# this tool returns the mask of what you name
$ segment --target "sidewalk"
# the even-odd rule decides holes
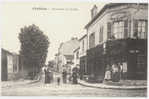
[[[110,89],[121,89],[128,90],[141,89],[147,89],[147,80],[146,82],[144,81],[146,84],[141,84],[143,85],[139,84],[141,85],[133,85],[129,84],[131,85],[125,84],[121,84],[117,82],[110,82],[106,83],[108,82],[98,83],[89,83],[85,81],[81,80],[77,81],[79,82],[79,84],[84,86],[96,88]]]
[[[1,88],[7,88],[15,86],[24,85],[38,82],[38,80],[20,80],[16,81],[4,81],[0,82],[1,86]]]

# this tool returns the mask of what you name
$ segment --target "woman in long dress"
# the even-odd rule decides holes
[[[107,81],[111,80],[111,70],[109,64],[106,69],[105,76],[104,80],[105,78],[105,81]]]
[[[45,84],[49,83],[48,82],[48,76],[47,67],[44,68],[45,78]]]

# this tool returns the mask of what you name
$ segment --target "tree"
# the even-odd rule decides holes
[[[19,39],[21,44],[20,53],[21,56],[23,60],[23,65],[25,70],[26,68],[27,72],[31,74],[30,76],[33,78],[35,77],[38,72],[39,74],[40,69],[45,63],[47,55],[49,45],[49,41],[47,36],[43,34],[43,33],[39,28],[39,27],[33,24],[34,25],[31,25],[27,27],[21,28],[21,33],[19,33]]]

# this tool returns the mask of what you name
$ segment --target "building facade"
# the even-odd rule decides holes
[[[19,71],[19,55],[18,55],[14,53],[12,53],[2,48],[1,51],[1,68],[2,66],[1,71],[1,79],[2,81],[13,80],[15,77],[15,73],[16,75]]]
[[[84,76],[87,75],[87,34],[83,35],[79,40],[80,44],[80,52],[79,50],[80,54],[79,52],[80,62],[80,77],[82,80]]]
[[[65,69],[68,71],[66,72],[71,72],[71,69],[74,65],[74,58],[73,51],[77,48],[79,47],[79,42],[77,38],[72,38],[72,39],[66,42],[62,43],[61,44],[58,50],[57,59],[57,64],[59,72],[61,72]]]
[[[73,51],[74,61],[74,67],[73,65],[72,69],[75,67],[79,69],[80,67],[80,55],[79,57],[80,52],[78,51],[80,51],[80,47],[79,47]]]
[[[95,5],[91,11],[91,13],[95,14],[91,16],[92,18],[91,20],[85,27],[87,31],[87,71],[88,75],[92,75],[94,77],[99,80],[103,80],[104,79],[105,69],[107,65],[109,65],[121,63],[125,73],[127,75],[126,79],[146,79],[147,71],[146,72],[147,64],[147,47],[148,17],[148,5],[146,4],[122,3],[109,3],[111,4],[107,4],[98,12],[97,13],[97,8]]]

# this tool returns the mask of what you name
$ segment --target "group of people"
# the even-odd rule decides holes
[[[68,82],[72,84],[77,84],[78,82],[77,78],[78,80],[78,73],[74,71],[73,70],[72,74],[68,74],[66,70],[63,70],[62,75],[63,76],[57,76],[56,79],[57,84],[60,85],[61,81],[62,80],[65,85],[67,82]],[[44,83],[47,84],[52,83],[54,79],[53,77],[53,73],[49,67],[45,67],[44,70],[44,74],[45,78]]]
[[[122,64],[120,63],[116,63],[118,64],[112,64],[112,66],[108,65],[107,66],[105,74],[105,78],[103,78],[107,81],[119,82],[120,78],[121,80],[122,72]]]
[[[73,73],[68,75],[66,70],[65,69],[62,73],[63,83],[67,83],[68,80],[70,82],[68,83],[77,84],[78,83],[78,79],[77,81],[78,77],[78,73],[74,71],[72,72]]]

